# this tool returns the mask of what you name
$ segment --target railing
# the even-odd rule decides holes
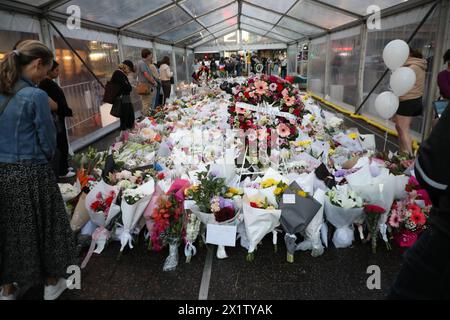
[[[102,127],[102,120],[100,111],[100,107],[104,104],[102,100],[104,94],[104,90],[100,84],[96,81],[92,81],[64,86],[62,88],[66,97],[69,106],[73,111],[73,117],[67,119],[66,123],[70,142],[72,142],[94,132]],[[141,99],[133,90],[131,97],[132,102],[136,111],[141,110]],[[101,79],[102,83],[106,83],[107,79]]]

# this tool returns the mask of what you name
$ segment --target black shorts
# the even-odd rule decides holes
[[[421,116],[423,111],[423,106],[422,97],[416,99],[401,101],[399,105],[399,107],[396,113],[398,115],[412,117]]]

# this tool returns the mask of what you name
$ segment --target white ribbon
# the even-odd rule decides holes
[[[195,256],[197,252],[197,250],[195,246],[189,241],[188,241],[185,246],[184,253],[186,257]]]
[[[121,247],[120,251],[122,252],[126,246],[128,243],[128,246],[131,248],[129,249],[133,249],[133,245],[132,244],[133,238],[131,235],[130,230],[126,229],[120,224],[118,224],[119,227],[117,228],[116,233],[119,237],[121,243]]]

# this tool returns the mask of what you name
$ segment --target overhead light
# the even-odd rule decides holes
[[[5,56],[5,54],[1,53],[0,54],[0,60],[3,60]]]
[[[72,59],[74,58],[70,55],[64,55],[63,58],[63,60],[68,61],[74,60]]]

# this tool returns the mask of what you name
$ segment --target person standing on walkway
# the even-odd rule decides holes
[[[70,169],[68,161],[69,149],[69,145],[67,137],[65,118],[73,116],[73,112],[69,107],[64,93],[61,88],[54,80],[58,78],[60,73],[59,64],[54,60],[52,67],[47,76],[39,85],[40,88],[47,93],[50,98],[57,104],[57,110],[53,114],[57,131],[57,144],[58,156],[55,160],[57,163],[57,175],[61,178],[69,178],[75,176],[75,173]]]
[[[410,300],[417,299],[450,299],[450,186],[450,109],[447,108],[437,122],[428,139],[421,144],[415,164],[414,172],[418,181],[428,192],[433,205],[430,215],[430,225],[421,235],[417,241],[404,255],[404,263],[391,289],[388,299],[406,299]]]
[[[160,77],[162,85],[162,87],[164,95],[163,102],[162,104],[165,105],[167,100],[170,96],[171,92],[171,78],[173,77],[173,73],[170,69],[170,60],[168,56],[164,56],[160,63]]]
[[[54,172],[49,164],[56,150],[56,131],[49,105],[48,95],[36,86],[46,77],[53,64],[53,53],[41,42],[34,40],[28,40],[22,42],[0,62],[0,221],[0,300],[15,300],[20,294],[19,288],[41,284],[45,282],[44,299],[49,300],[57,299],[67,287],[67,268],[77,263],[75,241]]]
[[[400,98],[400,104],[394,119],[399,138],[400,147],[400,151],[407,153],[412,155],[412,139],[410,135],[410,129],[411,123],[414,117],[421,116],[423,111],[423,97],[427,66],[427,61],[425,60],[420,52],[414,49],[410,48],[410,56],[404,66],[411,68],[415,72],[416,78],[416,82],[413,88],[406,94]]]
[[[287,75],[287,64],[288,62],[286,57],[283,57],[282,61],[281,62],[281,78],[285,79]]]
[[[153,77],[150,65],[153,65],[153,54],[151,50],[147,49],[143,49],[141,52],[142,61],[141,59],[137,64],[137,75],[138,81],[137,92],[141,95],[142,99],[142,103],[143,107],[142,112],[144,116],[148,116],[150,114],[150,110],[153,108],[153,104],[155,100],[156,94],[156,90],[157,82]]]
[[[135,71],[133,63],[129,60],[125,60],[119,65],[117,70],[113,74],[111,80],[112,83],[116,84],[119,89],[117,95],[117,99],[120,99],[121,104],[120,119],[120,128],[122,132],[133,129],[135,120],[135,115],[133,106],[131,102],[131,98],[132,86],[128,78],[129,74]]]
[[[446,100],[450,101],[450,50],[449,48],[444,55],[444,63],[447,64],[447,69],[439,73],[438,78],[438,84],[440,91],[441,97],[445,100]]]

